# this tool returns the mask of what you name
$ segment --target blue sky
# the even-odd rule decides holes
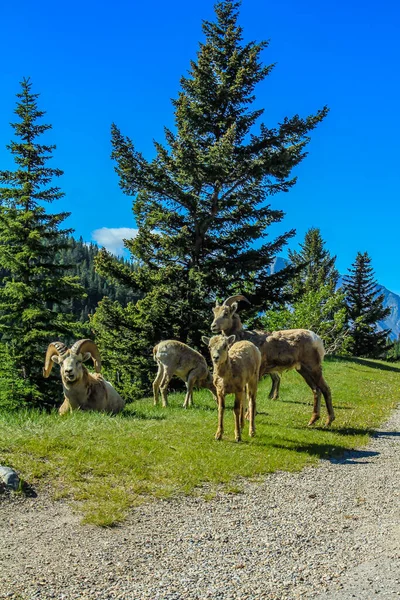
[[[297,169],[298,183],[290,193],[271,197],[271,205],[286,212],[283,222],[271,227],[271,236],[296,227],[297,237],[289,243],[295,250],[309,227],[319,227],[331,253],[337,255],[337,266],[343,274],[352,263],[358,250],[370,252],[378,281],[393,291],[400,293],[398,242],[400,220],[398,146],[400,135],[399,28],[400,6],[394,1],[338,1],[330,3],[293,0],[243,0],[240,19],[246,40],[271,40],[263,56],[265,63],[278,63],[270,76],[256,88],[256,107],[265,108],[263,120],[269,127],[291,114],[309,115],[327,103],[331,113],[313,134],[308,156]],[[181,0],[142,2],[135,0],[68,2],[6,2],[2,3],[0,29],[1,84],[0,105],[0,168],[13,167],[6,145],[13,136],[10,126],[20,81],[24,76],[32,78],[33,90],[40,93],[40,107],[47,111],[46,120],[53,125],[51,139],[57,146],[52,163],[66,172],[59,182],[67,197],[54,205],[54,211],[71,210],[67,224],[87,241],[94,239],[116,249],[120,237],[134,228],[131,199],[121,193],[110,156],[110,125],[114,121],[148,159],[153,155],[152,140],[164,141],[163,127],[173,125],[173,111],[170,99],[177,96],[180,76],[186,73],[202,39],[201,20],[213,18],[213,0],[191,3]]]

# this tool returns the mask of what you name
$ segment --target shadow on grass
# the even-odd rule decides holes
[[[313,405],[312,398],[308,401],[304,401],[290,400],[284,399],[286,400],[276,400],[285,404],[287,403],[291,404],[295,404],[312,407]],[[349,406],[342,406],[335,403],[334,402],[334,407],[335,409],[348,410],[353,410],[353,407]],[[323,404],[323,399],[322,402]]]
[[[343,427],[345,428],[335,427],[334,423],[331,427],[324,425],[324,419],[321,419],[321,423],[320,421],[316,422],[319,423],[309,427],[304,426],[297,426],[291,425],[289,429],[297,430],[301,430],[318,431],[337,434],[345,436],[366,435],[374,436],[375,430],[368,428]]]
[[[337,428],[333,427],[332,430],[334,433],[338,433],[339,435],[348,436],[363,435],[367,435],[371,436],[374,434],[374,430],[370,428],[366,428],[346,427],[339,427]]]
[[[196,404],[196,405],[189,407],[185,410],[190,411],[194,410],[198,411],[209,412],[214,412],[218,410],[217,404],[213,405],[214,406],[204,405],[200,405]]]
[[[365,366],[371,368],[380,370],[396,372],[400,373],[400,368],[390,365],[377,363],[372,360],[362,358],[350,357],[335,357],[335,360],[340,361],[347,362],[351,362]]]
[[[340,446],[335,446],[333,449],[332,444],[304,443],[293,442],[287,439],[287,444],[283,443],[273,443],[273,447],[289,451],[303,453],[323,459],[329,459],[336,457],[336,458],[344,454],[344,452],[348,451],[348,448]]]
[[[129,410],[125,410],[118,415],[121,418],[129,419],[148,420],[166,420],[166,414],[149,413],[139,410],[131,409]]]

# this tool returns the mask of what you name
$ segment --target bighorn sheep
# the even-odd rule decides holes
[[[193,388],[196,387],[209,389],[216,400],[216,391],[213,382],[212,375],[209,370],[205,359],[201,354],[184,343],[174,340],[165,340],[156,345],[153,350],[153,356],[158,365],[158,371],[153,384],[154,404],[158,404],[159,391],[161,387],[162,405],[167,407],[167,389],[171,378],[175,375],[181,379],[186,383],[187,391],[183,407],[186,408],[192,404],[193,398]]]
[[[244,398],[247,391],[248,403],[249,435],[254,436],[255,430],[256,395],[261,361],[261,354],[258,348],[252,343],[248,341],[241,341],[235,342],[235,334],[228,337],[224,335],[218,335],[211,338],[202,337],[203,342],[208,345],[214,369],[213,374],[213,380],[216,388],[218,401],[218,428],[214,439],[222,440],[223,430],[223,422],[226,394],[235,393],[234,409],[235,427],[235,438],[238,443],[241,439],[241,430],[243,426]]]
[[[88,339],[83,339],[74,343],[69,350],[64,343],[57,341],[49,344],[46,354],[43,374],[45,378],[49,377],[54,362],[60,365],[61,375],[64,393],[64,401],[59,410],[60,415],[77,409],[102,411],[113,413],[118,413],[124,408],[125,402],[109,382],[105,380],[99,372],[101,368],[101,361],[98,349],[94,342]],[[90,359],[92,358],[96,372],[95,374],[90,373],[82,363]]]
[[[257,332],[244,329],[239,316],[236,311],[238,306],[237,302],[244,301],[250,304],[249,300],[244,295],[236,295],[226,299],[222,305],[216,304],[213,309],[214,317],[211,327],[213,333],[223,332],[226,336],[235,335],[237,341],[244,339],[252,341],[257,347],[261,346],[265,332]],[[269,373],[272,381],[272,386],[269,394],[269,398],[274,400],[279,398],[280,381],[280,377],[278,373]],[[236,301],[236,309],[232,311],[232,304]],[[266,373],[260,372],[260,377]]]
[[[238,301],[243,300],[249,302],[242,294],[228,298],[222,305],[217,305],[213,308],[214,316],[211,328],[214,333],[221,331],[227,335],[235,334],[237,339],[246,339],[251,341],[260,349],[262,357],[260,376],[273,373],[280,373],[286,370],[295,369],[304,379],[313,392],[314,399],[313,412],[308,425],[314,424],[320,417],[321,391],[324,397],[328,414],[326,425],[329,426],[335,418],[332,402],[330,389],[323,377],[322,370],[322,362],[325,352],[321,338],[313,332],[305,329],[284,330],[271,333],[259,331],[252,331],[244,329],[237,311]],[[277,392],[279,392],[279,386],[280,380],[278,380]]]

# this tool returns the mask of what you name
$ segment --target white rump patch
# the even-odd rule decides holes
[[[322,340],[315,332],[308,330],[307,330],[310,335],[313,344],[319,353],[321,357],[321,359],[323,359],[325,355],[325,350],[324,345]]]
[[[311,340],[312,338],[313,343],[317,344],[321,342],[322,342],[321,338],[314,332],[310,330],[308,330],[306,331],[310,334]]]

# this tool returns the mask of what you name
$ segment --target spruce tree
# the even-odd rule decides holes
[[[353,341],[350,351],[354,356],[363,357],[380,357],[388,350],[387,341],[390,329],[378,330],[378,323],[390,315],[390,308],[383,307],[384,295],[379,293],[370,258],[367,252],[359,252],[350,270],[350,274],[344,277],[344,290],[346,297],[346,303],[351,329]]]
[[[201,334],[208,331],[211,318],[211,304],[216,297],[223,298],[235,292],[247,293],[256,309],[282,300],[282,288],[294,270],[290,268],[271,276],[269,266],[295,231],[290,231],[274,239],[268,239],[270,225],[282,220],[285,213],[268,205],[268,198],[276,193],[289,191],[296,181],[290,171],[305,158],[308,135],[327,114],[326,106],[311,116],[286,118],[275,128],[255,124],[265,111],[253,107],[255,86],[270,74],[273,65],[263,66],[260,55],[268,43],[243,42],[242,28],[237,24],[239,3],[223,1],[215,5],[216,22],[203,22],[204,40],[187,76],[181,77],[181,90],[173,104],[175,112],[175,129],[165,129],[166,144],[155,143],[155,158],[149,162],[114,124],[112,128],[113,157],[123,191],[133,197],[133,210],[139,231],[137,237],[125,243],[140,266],[133,274],[115,263],[110,255],[103,251],[96,262],[100,272],[139,287],[145,297],[138,302],[138,314],[151,317],[148,353],[152,344],[163,337],[173,336],[199,347]]]
[[[289,250],[289,258],[291,263],[300,269],[293,279],[291,283],[293,293],[296,298],[300,298],[305,294],[311,292],[318,292],[324,286],[329,286],[333,293],[338,282],[339,274],[335,266],[336,256],[331,256],[329,252],[325,247],[325,243],[321,235],[319,228],[310,228],[305,235],[304,241],[300,246],[300,251],[293,251]]]
[[[7,346],[8,360],[14,363],[13,371],[24,381],[19,387],[25,400],[51,403],[51,398],[45,397],[46,383],[42,376],[42,369],[45,348],[49,342],[61,337],[64,341],[74,327],[70,317],[63,309],[71,299],[83,295],[83,290],[75,278],[68,275],[68,266],[57,263],[55,259],[56,252],[65,244],[65,236],[71,230],[59,228],[69,214],[65,212],[50,214],[45,211],[44,204],[60,199],[65,194],[51,182],[62,175],[62,170],[47,165],[56,146],[38,141],[52,126],[41,122],[44,112],[39,110],[37,102],[38,95],[31,92],[32,85],[29,79],[21,81],[21,90],[17,95],[18,100],[15,112],[19,120],[12,124],[17,141],[12,141],[7,147],[13,156],[17,167],[16,171],[0,170],[0,263],[0,268],[4,269],[2,285],[0,289],[0,341]],[[54,310],[55,303],[59,306],[59,310]]]

